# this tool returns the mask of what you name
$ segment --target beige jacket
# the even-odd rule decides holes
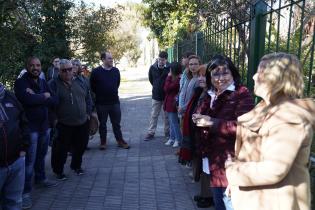
[[[239,117],[238,120],[237,135],[235,148],[236,162],[226,169],[227,178],[231,189],[231,193],[232,203],[235,210],[310,210],[310,179],[307,165],[309,160],[310,150],[313,134],[315,127],[315,105],[313,101],[309,99],[295,99],[297,100],[283,101],[274,107],[267,107],[263,101],[250,112]]]

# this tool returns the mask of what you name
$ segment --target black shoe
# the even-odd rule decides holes
[[[194,201],[198,202],[199,200],[203,199],[203,197],[199,195],[195,195],[194,197]]]
[[[207,208],[213,206],[214,206],[214,202],[212,197],[208,197],[206,198],[200,197],[200,200],[197,201],[197,207],[200,208]]]
[[[46,179],[38,182],[35,182],[35,185],[39,188],[49,188],[54,187],[58,185],[58,182],[57,182],[50,180]]]
[[[152,134],[148,133],[144,138],[144,141],[149,141],[154,139],[154,134]]]
[[[62,173],[63,174],[56,174],[57,181],[58,180],[63,181],[68,179],[66,175]]]
[[[74,169],[74,171],[79,177],[79,175],[83,175],[84,174],[84,170],[81,168],[77,169]]]

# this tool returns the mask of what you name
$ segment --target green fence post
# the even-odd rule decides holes
[[[171,62],[173,61],[173,47],[169,47],[167,50],[168,56],[168,61]]]
[[[196,55],[198,55],[202,60],[204,53],[204,43],[203,45],[204,38],[203,33],[200,31],[195,34],[196,44]]]
[[[178,40],[176,43],[176,60],[178,63],[179,59],[179,51]]]
[[[256,73],[260,58],[263,56],[264,52],[265,41],[266,27],[266,16],[264,15],[267,11],[267,7],[266,3],[262,0],[254,0],[252,1],[251,12],[251,17],[252,17],[250,25],[250,41],[249,58],[247,78],[247,87],[251,90],[253,90],[254,84],[252,77]]]

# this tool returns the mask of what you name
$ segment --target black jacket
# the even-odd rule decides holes
[[[165,65],[167,66],[162,69],[158,68],[158,66],[157,62],[152,65],[151,66],[149,70],[149,80],[152,86],[152,99],[159,101],[163,101],[165,96],[164,89],[164,84],[167,76],[170,70],[169,63],[168,63]]]
[[[14,90],[17,98],[24,107],[26,116],[29,121],[29,128],[31,132],[45,131],[49,128],[48,111],[49,108],[54,106],[57,102],[57,98],[53,95],[46,81],[39,78],[37,83],[33,80],[27,71],[21,78],[17,79],[14,86]],[[48,98],[45,98],[44,93],[49,92],[52,96]],[[26,91],[27,88],[31,89],[35,94],[31,94]]]
[[[4,167],[9,165],[18,159],[21,151],[26,151],[29,144],[29,134],[28,123],[24,113],[24,111],[21,105],[13,94],[7,91],[6,91],[3,99],[1,103],[3,107],[4,107],[10,121],[5,122],[0,128],[0,167]]]

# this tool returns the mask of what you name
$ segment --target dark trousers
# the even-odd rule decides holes
[[[123,139],[121,129],[120,123],[121,121],[121,113],[120,104],[114,104],[112,105],[96,105],[97,113],[100,122],[99,126],[99,130],[100,136],[102,143],[106,143],[107,131],[107,127],[106,125],[108,117],[109,116],[112,126],[116,141],[122,140]]]
[[[64,165],[66,161],[68,152],[71,148],[72,153],[71,168],[73,169],[77,169],[81,168],[82,160],[83,155],[89,139],[88,121],[83,124],[78,126],[70,126],[58,123],[56,127],[58,135],[52,146],[52,151],[51,162],[54,173],[58,174],[62,174],[63,172]]]

